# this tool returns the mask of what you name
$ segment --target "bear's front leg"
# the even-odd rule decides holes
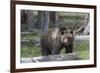
[[[68,53],[73,53],[73,44],[71,44],[66,46],[65,47],[65,51],[66,55]]]
[[[52,55],[55,55],[60,53],[61,49],[57,48],[53,48],[55,49],[52,49]]]

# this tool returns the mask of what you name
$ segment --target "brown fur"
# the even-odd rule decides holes
[[[52,55],[59,54],[62,48],[64,47],[66,49],[66,53],[70,53],[74,50],[72,50],[73,48],[73,33],[70,31],[65,30],[67,29],[61,28],[62,29],[56,28],[51,28],[53,29],[49,29],[49,32],[48,30],[47,34],[42,35],[41,38],[41,44],[42,54],[43,56]],[[67,39],[67,42],[63,42],[64,39]]]

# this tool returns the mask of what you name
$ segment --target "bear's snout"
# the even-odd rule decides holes
[[[67,43],[68,41],[68,39],[66,37],[64,40],[64,43]]]

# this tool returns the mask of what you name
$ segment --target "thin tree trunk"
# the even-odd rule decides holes
[[[45,12],[41,11],[38,11],[38,19],[36,27],[37,29],[41,29],[41,25],[43,24],[43,13]]]
[[[34,20],[33,11],[29,10],[31,11],[27,11],[27,18],[28,30],[32,30],[34,27],[34,22],[35,24]]]
[[[39,21],[41,28],[41,34],[46,34],[48,30],[49,24],[49,12],[48,11],[44,11],[42,12],[38,12],[41,13],[39,17],[42,19],[39,20]],[[42,17],[40,17],[40,16],[41,16]]]
[[[57,20],[57,16],[56,12],[51,12],[49,13],[50,17],[50,27],[58,27]]]

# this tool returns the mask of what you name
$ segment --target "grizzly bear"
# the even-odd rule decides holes
[[[69,30],[67,30],[67,29],[63,27],[64,28],[52,28],[47,31],[47,33],[46,33],[42,35],[41,34],[41,38],[40,42],[41,46],[42,56],[54,55],[59,54],[63,47],[64,49],[65,47],[65,53],[72,53],[73,51],[73,39],[74,41],[73,31]]]

